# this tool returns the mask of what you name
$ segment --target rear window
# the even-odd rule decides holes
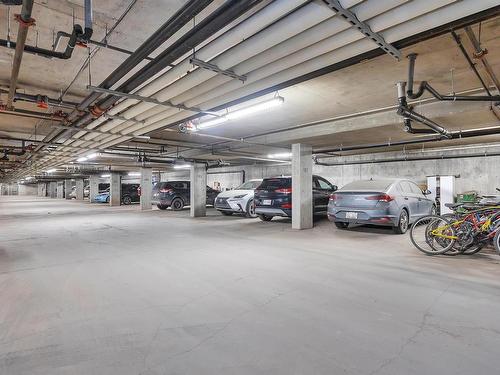
[[[270,178],[268,179],[264,179],[261,184],[260,183],[259,189],[266,190],[274,190],[282,188],[286,188],[291,187],[292,181],[291,183],[291,178]]]
[[[338,191],[360,190],[369,191],[386,191],[394,181],[382,180],[362,180],[360,181],[351,182],[343,187]]]

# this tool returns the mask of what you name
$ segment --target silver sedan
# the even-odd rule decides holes
[[[393,227],[395,232],[399,234],[405,233],[411,223],[423,216],[435,213],[436,209],[435,202],[427,197],[429,191],[422,191],[413,181],[402,179],[383,179],[379,180],[360,180],[346,185],[331,195],[328,206],[328,217],[339,228],[345,229],[351,224],[373,224]]]

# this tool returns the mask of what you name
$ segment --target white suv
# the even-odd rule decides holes
[[[218,194],[215,200],[214,207],[224,215],[231,215],[234,213],[240,213],[245,214],[245,216],[254,218],[258,216],[255,214],[254,195],[254,191],[261,183],[263,179],[253,179],[255,180],[250,180],[244,183],[235,189],[222,192],[223,193]]]

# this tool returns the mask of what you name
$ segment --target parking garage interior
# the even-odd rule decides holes
[[[499,366],[500,307],[500,5],[495,0],[108,0],[0,0],[0,374],[447,374],[497,374]]]

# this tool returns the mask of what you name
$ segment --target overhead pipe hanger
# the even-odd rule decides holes
[[[390,44],[386,42],[384,38],[378,33],[373,31],[367,23],[360,21],[354,13],[347,9],[343,7],[341,3],[337,0],[324,0],[329,7],[339,14],[348,22],[359,30],[363,34],[374,42],[383,50],[388,54],[399,61],[401,58],[401,52],[394,47]]]

